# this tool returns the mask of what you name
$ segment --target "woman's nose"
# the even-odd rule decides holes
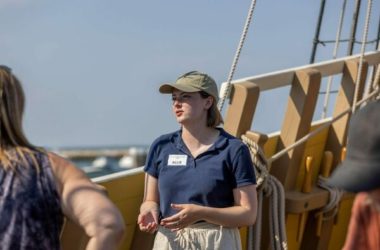
[[[175,98],[173,101],[173,105],[176,106],[178,106],[182,104],[182,99],[180,98]]]
[[[182,101],[176,100],[173,101],[173,106],[177,107],[181,106],[182,103],[180,102]]]

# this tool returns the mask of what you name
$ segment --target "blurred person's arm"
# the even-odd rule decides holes
[[[51,161],[53,172],[57,181],[57,185],[61,200],[61,206],[64,214],[83,228],[89,238],[86,250],[116,249],[120,243],[123,237],[125,228],[124,221],[120,212],[110,199],[107,198],[103,189],[99,188],[99,186],[91,182],[84,172],[76,167],[71,163],[63,158],[49,152],[49,157]]]

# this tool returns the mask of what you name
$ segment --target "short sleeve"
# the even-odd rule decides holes
[[[237,153],[233,161],[233,171],[236,183],[236,187],[240,187],[253,184],[256,184],[256,179],[255,172],[248,147],[246,145],[242,144]]]
[[[156,178],[158,178],[158,161],[157,156],[158,144],[159,146],[158,140],[155,140],[152,144],[147,155],[146,162],[145,161],[144,171],[150,175]]]

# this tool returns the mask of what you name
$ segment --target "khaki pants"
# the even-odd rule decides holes
[[[184,250],[182,249],[191,250],[241,250],[240,234],[237,228],[228,228],[204,222],[200,222],[189,226],[177,232],[172,232],[164,227],[160,227],[156,235],[153,250]]]

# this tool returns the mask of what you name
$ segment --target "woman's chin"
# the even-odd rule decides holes
[[[188,120],[180,117],[176,117],[178,118],[176,119],[179,124],[183,126],[184,125],[188,124]]]

